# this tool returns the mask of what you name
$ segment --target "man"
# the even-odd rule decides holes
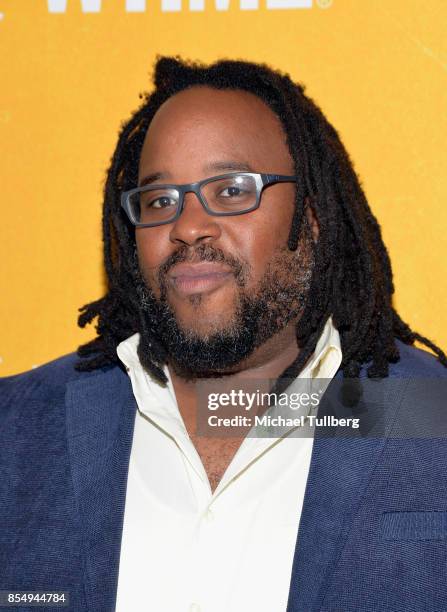
[[[444,352],[404,324],[392,305],[392,272],[380,231],[338,135],[300,86],[266,66],[236,61],[221,61],[207,67],[161,57],[155,67],[154,90],[122,129],[105,184],[104,227],[105,263],[109,285],[105,297],[82,308],[81,327],[98,317],[98,337],[71,355],[2,382],[0,588],[21,591],[69,591],[70,609],[78,611],[266,612],[442,610],[447,608],[447,588],[444,578],[447,513],[445,440],[386,436],[294,438],[290,427],[279,437],[201,436],[199,388],[222,381],[229,389],[273,380],[277,393],[303,380],[406,380],[404,385],[385,390],[382,404],[385,423],[395,423],[399,409],[419,418],[408,382],[418,377],[435,381],[446,377]],[[431,348],[438,358],[410,346],[417,340]]]

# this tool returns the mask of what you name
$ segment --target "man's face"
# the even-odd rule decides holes
[[[294,207],[295,183],[278,183],[264,188],[259,209],[239,216],[218,217],[207,214],[194,192],[185,194],[184,208],[179,218],[171,224],[135,230],[140,270],[151,295],[162,308],[160,334],[175,362],[185,356],[186,363],[198,372],[231,366],[300,314],[308,287],[312,263],[308,238],[295,253],[288,250],[287,243]],[[173,96],[160,107],[149,126],[141,154],[139,168],[139,184],[147,175],[160,174],[155,183],[188,183],[237,170],[294,175],[294,166],[280,121],[269,107],[253,94],[239,90],[219,90],[197,85]]]

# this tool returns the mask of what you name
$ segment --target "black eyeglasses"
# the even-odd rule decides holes
[[[183,209],[184,197],[187,192],[194,192],[208,214],[215,216],[231,216],[244,214],[259,207],[262,192],[265,186],[280,182],[296,182],[296,177],[273,174],[237,172],[211,177],[194,183],[178,185],[174,184],[152,184],[136,188],[122,193],[121,198],[121,206],[125,211],[131,223],[136,227],[152,227],[171,223],[178,219]]]

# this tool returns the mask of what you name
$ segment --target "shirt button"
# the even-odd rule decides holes
[[[192,603],[189,608],[189,612],[201,612],[200,606],[196,603]]]

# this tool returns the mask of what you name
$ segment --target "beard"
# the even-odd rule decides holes
[[[188,380],[206,377],[217,377],[237,372],[237,365],[245,360],[260,346],[286,327],[291,320],[299,320],[305,305],[310,286],[314,264],[314,245],[308,225],[303,223],[298,249],[292,253],[286,246],[279,250],[271,261],[255,289],[245,287],[250,276],[250,266],[238,260],[209,244],[202,244],[191,253],[191,249],[186,245],[168,258],[158,270],[158,281],[160,289],[160,298],[156,297],[144,278],[144,273],[139,269],[137,286],[141,315],[144,321],[139,350],[144,362],[153,361],[152,346],[154,337],[168,356],[167,361],[178,375]],[[167,272],[177,263],[195,261],[211,261],[225,263],[232,269],[238,290],[233,315],[224,325],[217,323],[204,335],[191,328],[180,325],[167,299]],[[199,293],[189,297],[191,304],[199,307],[204,295]]]

